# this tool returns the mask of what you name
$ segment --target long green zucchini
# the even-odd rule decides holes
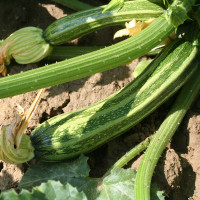
[[[37,158],[46,161],[52,162],[74,157],[82,153],[85,153],[94,149],[122,133],[137,123],[154,110],[182,86],[187,80],[196,70],[196,66],[191,65],[198,51],[197,44],[182,40],[177,40],[171,45],[149,65],[149,67],[131,83],[115,94],[102,101],[87,108],[71,113],[60,115],[47,121],[34,130],[30,137],[26,135],[21,134],[25,126],[22,122],[21,132],[16,133],[19,139],[15,141],[15,135],[12,134],[12,126],[3,127],[0,139],[0,157],[9,161],[18,163],[30,160],[33,156],[33,149]],[[33,83],[31,89],[41,88],[49,85],[50,77],[54,85],[79,78],[120,65],[137,57],[150,50],[157,45],[171,33],[175,28],[173,24],[169,24],[169,20],[163,15],[157,19],[149,26],[135,36],[117,44],[76,58],[61,62],[47,67],[44,67],[40,70],[33,70],[24,74],[24,77],[18,74],[14,76],[4,78],[0,80],[0,97],[10,96],[14,94],[19,94],[19,89],[23,91],[27,91],[27,83]],[[35,80],[30,79],[35,76]],[[95,66],[94,70],[91,66]]]
[[[121,90],[107,98],[89,107],[73,112],[60,115],[57,116],[48,120],[36,128],[32,133],[30,138],[35,151],[35,155],[38,159],[49,162],[53,162],[74,157],[82,153],[86,153],[92,150],[121,134],[140,121],[154,110],[179,89],[197,68],[195,65],[190,64],[196,56],[198,50],[197,47],[188,42],[177,40],[171,45],[160,55],[156,58],[143,73]]]
[[[126,63],[143,55],[155,47],[159,44],[171,34],[174,29],[173,25],[169,24],[164,15],[159,17],[151,24],[146,28],[134,36],[127,39],[123,41],[105,48],[83,55],[60,62],[25,72],[5,77],[0,79],[0,98],[3,98],[11,96],[38,89],[60,84],[66,82],[82,78],[96,73],[105,71]]]
[[[176,0],[173,4],[164,14],[159,17],[151,24],[143,30],[134,36],[116,44],[96,51],[67,60],[57,63],[46,66],[26,72],[6,77],[0,79],[0,98],[3,98],[31,91],[42,88],[56,85],[85,77],[96,73],[105,71],[126,63],[145,54],[158,45],[162,41],[168,37],[177,26],[184,22],[182,19],[180,23],[176,22],[176,26],[173,22],[179,17],[179,12],[177,15],[177,10],[179,10],[182,5],[180,0]],[[57,30],[62,32],[62,26]],[[187,16],[186,12],[181,15]],[[189,9],[184,8],[185,12]],[[183,5],[187,7],[188,3]],[[84,20],[83,23],[80,27],[85,24]],[[140,0],[134,2],[141,2]]]
[[[118,11],[109,12],[103,13],[102,12],[105,6],[99,7],[84,11],[75,13],[57,20],[49,26],[48,26],[44,32],[44,36],[50,44],[55,45],[66,43],[66,42],[80,37],[94,31],[108,26],[121,24],[127,22],[131,21],[133,18],[137,20],[147,20],[150,18],[156,18],[160,16],[164,12],[163,8],[147,0],[138,0],[134,1],[131,1],[124,4],[123,8]]]

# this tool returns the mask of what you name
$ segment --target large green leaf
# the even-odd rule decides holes
[[[132,169],[131,169],[116,168],[112,170],[110,175],[104,178],[102,182],[98,188],[99,194],[97,198],[97,200],[116,200],[114,199],[121,200],[135,200],[134,195],[134,188],[136,175],[136,171]],[[151,200],[164,200],[165,198],[163,194],[164,194],[164,192],[159,190],[156,184],[151,185]]]
[[[98,182],[93,178],[89,178],[89,175],[90,169],[87,163],[88,158],[82,155],[80,157],[74,160],[58,163],[44,163],[40,162],[35,165],[30,167],[25,174],[22,179],[19,185],[19,188],[31,189],[32,187],[37,186],[44,182],[46,182],[49,180],[58,180],[63,184],[69,183],[80,191],[84,191],[88,197],[88,198],[93,199],[95,195],[96,197],[95,189],[97,186]]]
[[[90,169],[87,163],[88,158],[83,156],[81,156],[77,159],[60,163],[44,163],[40,162],[35,165],[30,167],[25,174],[22,179],[19,185],[20,188],[24,188],[28,189],[39,185],[43,182],[45,182],[50,179],[51,180],[58,180],[63,184],[67,183],[68,182],[73,185],[80,187],[88,180],[84,178],[89,176],[89,173]]]
[[[0,198],[0,200],[87,200],[87,199],[86,195],[82,192],[78,192],[76,188],[73,187],[69,184],[63,185],[58,181],[49,180],[47,183],[43,183],[39,186],[33,188],[31,192],[27,190],[22,190],[18,195],[14,190],[4,191],[2,192]]]
[[[127,169],[117,168],[112,170],[110,175],[104,178],[101,185],[98,187],[100,193],[97,199],[100,200],[109,200],[113,199],[122,200],[134,200],[134,185],[136,173],[136,171],[132,169]]]
[[[82,155],[75,160],[67,161],[63,163],[39,163],[29,168],[23,177],[20,183],[20,188],[30,189],[35,186],[39,186],[40,184],[49,180],[58,180],[64,185],[68,183],[74,187],[76,187],[79,192],[83,191],[89,200],[96,200],[94,199],[103,200],[134,200],[134,186],[136,171],[132,169],[115,168],[111,170],[110,174],[104,177],[100,178],[90,178],[89,173],[90,169],[87,163],[87,157]],[[152,191],[152,200],[164,200],[162,193],[158,193],[158,189],[154,187]],[[53,189],[49,186],[48,190],[50,191]],[[157,196],[161,194],[161,198]]]

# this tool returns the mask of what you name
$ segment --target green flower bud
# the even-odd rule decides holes
[[[4,68],[5,70],[5,65],[11,64],[10,63],[11,58],[14,58],[17,63],[22,64],[34,63],[39,61],[49,55],[52,49],[50,45],[50,44],[47,43],[43,37],[43,30],[39,28],[33,27],[28,27],[18,30],[12,34],[1,43],[0,50],[0,72]]]

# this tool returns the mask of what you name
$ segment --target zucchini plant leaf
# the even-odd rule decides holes
[[[123,200],[134,200],[134,186],[136,171],[132,169],[128,169],[118,168],[113,169],[110,174],[104,177],[100,178],[93,178],[89,177],[89,173],[90,169],[87,163],[88,158],[82,155],[78,159],[72,160],[60,163],[38,163],[35,165],[30,167],[24,175],[21,181],[19,186],[21,190],[27,189],[31,190],[32,188],[40,185],[40,184],[49,180],[54,180],[59,181],[64,185],[68,183],[74,187],[76,187],[79,192],[83,191],[86,196],[89,200],[96,200],[94,199],[103,200],[110,200],[114,199]],[[158,190],[154,188],[152,191],[152,200],[163,200],[164,196],[160,193],[163,198],[158,198]],[[51,191],[51,188],[48,189]]]
[[[98,191],[98,195],[97,200],[115,200],[113,199],[122,200],[135,200],[134,195],[134,188],[136,175],[136,171],[135,170],[130,168],[128,169],[118,168],[114,168],[109,175],[102,180],[99,185],[97,189]],[[152,184],[151,191],[151,200],[163,200],[165,199],[164,192],[159,190],[156,184]]]
[[[63,184],[69,183],[74,187],[75,187],[80,191],[85,191],[86,194],[87,192],[87,196],[91,199],[96,195],[94,192],[96,187],[98,183],[95,178],[94,180],[93,178],[89,178],[89,175],[90,169],[87,163],[88,158],[82,155],[80,157],[74,160],[70,160],[65,162],[57,163],[44,163],[40,162],[35,165],[30,167],[24,175],[21,180],[19,186],[20,189],[30,189],[35,186],[39,186],[41,183],[46,182],[49,180],[54,180],[58,181],[58,180]]]
[[[110,175],[104,178],[101,185],[100,185],[98,189],[99,191],[99,195],[97,199],[100,200],[108,200],[112,199],[125,200],[134,200],[134,185],[136,173],[136,171],[132,169],[125,169],[127,170],[120,168],[116,168],[112,170]]]
[[[87,163],[88,158],[81,155],[78,159],[72,160],[66,162],[58,163],[46,163],[40,162],[35,165],[30,167],[22,178],[22,179],[19,185],[20,188],[24,188],[28,189],[39,185],[43,182],[45,182],[49,180],[58,180],[63,184],[67,183],[68,182],[72,184],[73,185],[75,184],[79,186],[85,183],[85,177],[88,177],[90,169]]]
[[[78,190],[70,185],[70,184],[63,185],[58,181],[49,180],[48,182],[44,183],[43,183],[39,186],[33,188],[31,192],[27,190],[24,190],[24,189],[18,194],[13,190],[4,191],[1,193],[0,200],[8,200],[12,199],[19,200],[36,200],[40,199],[45,200],[87,200],[87,199],[86,195],[82,192],[78,192]]]

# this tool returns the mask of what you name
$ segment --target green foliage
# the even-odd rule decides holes
[[[89,200],[96,200],[94,199],[103,200],[116,200],[114,199],[123,200],[134,200],[134,186],[136,174],[136,170],[130,169],[114,168],[111,173],[104,177],[100,178],[93,178],[89,177],[89,173],[90,169],[87,163],[87,157],[81,155],[80,157],[74,160],[68,161],[61,163],[39,163],[29,168],[23,177],[20,183],[20,187],[24,192],[24,188],[31,190],[33,187],[36,188],[43,183],[49,180],[53,180],[60,181],[64,185],[69,184],[76,188],[80,192],[84,192]],[[152,200],[163,200],[164,197],[161,192],[159,193],[157,188],[153,187],[152,190]],[[79,195],[83,195],[83,193],[79,193]]]
[[[132,169],[127,169],[127,170],[119,168],[116,168],[112,170],[110,175],[104,178],[101,185],[100,185],[98,189],[99,191],[99,195],[97,199],[100,200],[114,199],[123,200],[134,200],[134,194],[133,196],[135,178],[136,174],[136,171]]]
[[[176,28],[180,25],[184,23],[187,19],[191,19],[190,18],[188,15],[189,12],[192,11],[192,7],[196,5],[196,1],[194,0],[174,0],[174,2],[168,7],[166,17],[170,24],[173,24]]]
[[[45,182],[50,179],[55,180],[59,180],[62,184],[66,184],[68,182],[72,185],[73,185],[79,188],[83,187],[83,185],[85,185],[87,181],[86,177],[88,177],[90,169],[87,163],[88,158],[82,155],[77,159],[61,163],[54,163],[48,164],[41,162],[40,162],[33,166],[29,168],[23,177],[19,185],[20,188],[24,188],[29,189],[35,186],[39,185],[43,182]]]
[[[166,17],[169,22],[169,23],[174,25],[174,27],[178,27],[179,25],[183,24],[185,20],[189,19],[189,18],[185,9],[183,9],[185,8],[179,5],[175,5],[173,6],[172,6],[168,9]]]
[[[18,194],[13,190],[7,191],[3,191],[0,197],[0,200],[47,200],[87,200],[87,199],[86,195],[82,192],[78,192],[76,188],[73,187],[69,184],[63,185],[58,181],[50,180],[45,183],[43,183],[39,186],[33,188],[31,192],[27,190],[23,190]]]

